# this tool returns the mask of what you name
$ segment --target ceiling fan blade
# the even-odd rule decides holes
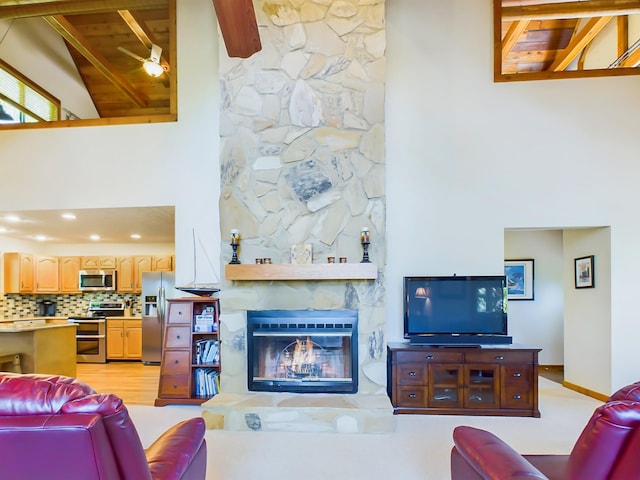
[[[139,61],[144,63],[145,61],[145,59],[134,53],[120,46],[116,48],[121,52]]]
[[[152,44],[150,54],[150,60],[156,63],[160,63],[161,56],[162,52],[162,48],[156,44]]]
[[[247,58],[262,49],[254,8],[252,0],[213,0],[215,11],[228,54],[231,57]]]

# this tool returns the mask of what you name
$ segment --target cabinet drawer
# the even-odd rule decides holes
[[[169,349],[174,348],[184,348],[188,350],[190,347],[190,340],[191,330],[189,326],[167,326],[166,330],[165,347]]]
[[[166,350],[163,359],[163,371],[170,375],[189,373],[190,363],[190,352],[187,350]]]
[[[498,350],[496,351],[489,351],[467,352],[465,358],[467,363],[533,363],[533,352],[532,352]]]
[[[420,364],[405,363],[396,365],[395,378],[398,385],[428,385],[428,369],[426,365]]]
[[[427,387],[413,386],[402,386],[397,388],[397,401],[395,407],[423,408],[427,408],[427,402],[428,392]]]
[[[532,393],[530,385],[523,383],[521,384],[508,384],[503,387],[501,395],[501,408],[512,409],[531,409],[533,404],[532,399]]]
[[[184,375],[162,375],[159,384],[159,397],[173,397],[177,398],[188,397],[190,396],[189,387],[189,374]]]
[[[500,368],[502,368],[502,380],[504,385],[515,384],[531,385],[533,372],[533,365],[505,365]]]
[[[460,352],[451,352],[426,350],[427,351],[405,351],[396,353],[396,363],[419,363],[426,362],[449,363],[458,363],[462,361],[464,355]]]
[[[169,315],[168,313],[167,323],[191,324],[192,314],[192,304],[173,303],[169,309]]]

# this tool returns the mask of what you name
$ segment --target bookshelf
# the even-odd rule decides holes
[[[201,404],[219,392],[219,377],[221,368],[219,342],[219,299],[209,297],[186,297],[184,298],[168,299],[168,306],[164,330],[158,396],[155,401],[156,407],[171,404]]]

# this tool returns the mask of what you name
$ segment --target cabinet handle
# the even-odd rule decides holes
[[[412,376],[416,376],[416,372],[414,371],[412,371],[407,375]]]
[[[412,398],[416,398],[416,394],[412,393],[413,394],[409,394],[408,397],[414,399]]]
[[[513,395],[513,399],[521,399],[521,395],[517,394],[515,395]]]
[[[179,339],[181,338],[180,335],[176,335],[176,338]]]
[[[433,355],[428,355],[424,358],[428,360],[433,360],[434,356],[433,358]]]
[[[497,360],[504,360],[504,356],[500,355],[499,355],[494,358]]]
[[[513,377],[521,377],[521,373],[519,372],[515,372],[517,373],[513,373]]]
[[[179,364],[179,360],[175,360],[175,364]]]

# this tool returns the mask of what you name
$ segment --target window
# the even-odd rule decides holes
[[[61,105],[59,100],[34,83],[0,59],[0,98],[6,112],[14,119],[14,123],[28,123],[60,120]]]

